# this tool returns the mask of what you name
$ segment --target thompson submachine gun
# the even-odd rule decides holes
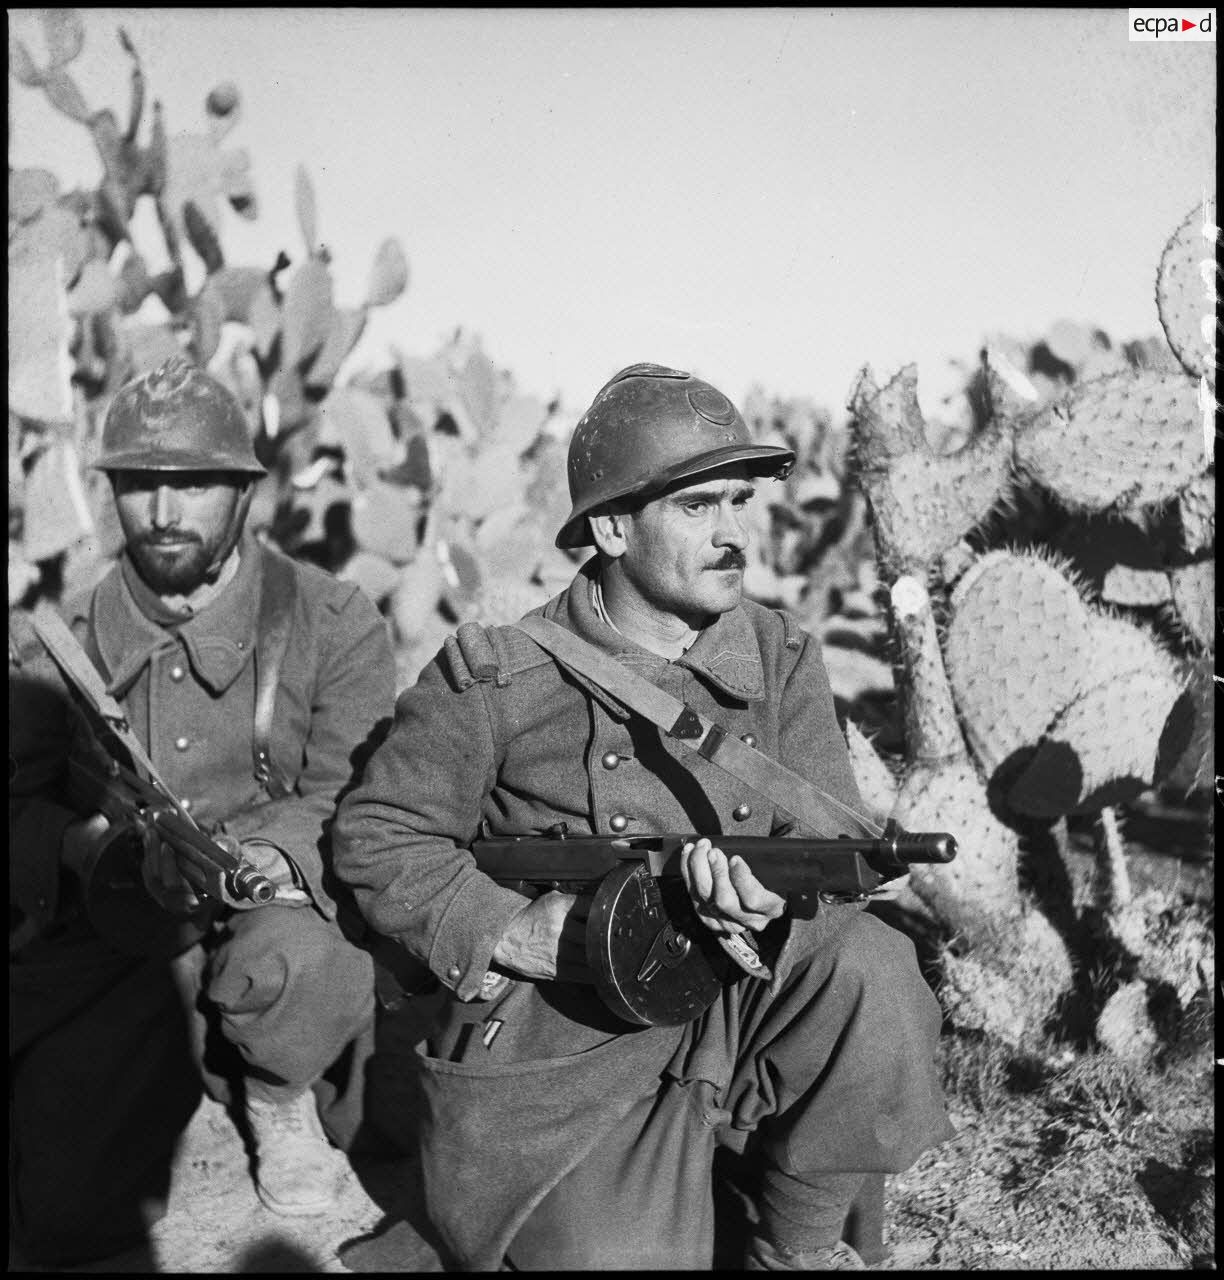
[[[50,608],[35,613],[34,628],[64,677],[88,729],[79,737],[68,759],[69,793],[84,811],[99,810],[111,822],[81,868],[85,911],[97,932],[119,951],[141,955],[173,954],[199,937],[227,896],[263,906],[275,897],[275,885],[242,857],[206,833],[160,777],[119,707],[67,625]],[[182,915],[164,909],[148,894],[142,878],[143,853],[155,839],[171,848],[178,870],[200,899],[200,906]]]
[[[713,933],[697,919],[680,873],[681,850],[695,835],[570,836],[561,823],[543,835],[512,835],[477,839],[471,847],[479,869],[499,883],[532,898],[550,890],[593,895],[586,928],[587,958],[602,1000],[615,1014],[635,1025],[674,1025],[691,1020],[709,1008],[735,967]],[[913,863],[949,863],[956,854],[956,840],[949,833],[907,833],[890,820],[878,838],[798,838],[716,835],[708,838],[729,857],[739,854],[763,886],[786,897],[793,916],[810,919],[821,901],[859,900],[907,872]]]

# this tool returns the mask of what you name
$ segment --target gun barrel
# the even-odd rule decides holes
[[[242,867],[232,873],[230,877],[231,890],[235,896],[262,905],[272,901],[276,895],[275,885],[260,873],[249,867]]]
[[[276,895],[275,885],[263,875],[217,844],[201,831],[185,822],[170,809],[154,813],[154,826],[189,861],[179,867],[197,887],[218,897],[217,889],[221,881],[231,896],[262,905],[271,901]],[[192,863],[200,879],[190,874]]]
[[[917,863],[949,863],[955,858],[957,850],[957,842],[951,834],[943,832],[931,833],[904,833],[898,836],[893,843],[893,852],[899,860],[908,864]]]

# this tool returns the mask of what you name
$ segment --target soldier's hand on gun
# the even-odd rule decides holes
[[[698,916],[712,931],[722,934],[735,934],[762,929],[783,914],[786,904],[783,897],[764,887],[738,854],[729,858],[706,837],[684,845],[681,856],[681,874]]]
[[[510,922],[493,952],[493,960],[500,966],[529,978],[591,983],[595,978],[586,961],[586,922],[591,899],[557,891],[549,891],[534,899]]]
[[[275,845],[256,839],[241,841],[227,834],[213,834],[213,840],[244,860],[249,866],[272,882],[276,889],[276,896],[269,905],[296,907],[311,905],[311,897],[305,890],[290,860]],[[261,905],[246,899],[238,898],[225,891],[222,898],[226,905],[237,910],[249,910]]]
[[[152,832],[146,841],[142,872],[144,883],[151,896],[166,910],[174,914],[189,915],[200,907],[201,899],[191,882],[183,874],[175,850]],[[226,834],[213,834],[213,841],[231,853],[242,858],[246,864],[269,879],[276,886],[276,896],[270,905],[305,906],[311,903],[310,895],[300,886],[291,863],[274,845],[254,840],[245,842]],[[262,905],[236,896],[223,887],[218,898],[225,905],[236,910],[249,910]]]

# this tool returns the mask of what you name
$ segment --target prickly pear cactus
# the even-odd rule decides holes
[[[1160,321],[1169,344],[1184,368],[1193,378],[1204,377],[1213,389],[1215,381],[1216,322],[1215,315],[1215,240],[1218,233],[1204,208],[1195,207],[1187,216],[1170,238],[1163,251],[1157,277],[1156,296]]]
[[[1016,832],[996,817],[988,803],[985,785],[966,748],[941,654],[928,591],[916,577],[903,575],[894,583],[891,595],[905,671],[902,693],[906,722],[907,760],[899,786],[860,734],[849,734],[852,764],[863,794],[874,798],[877,808],[891,798],[890,815],[909,830],[949,830],[958,837],[958,855],[950,864],[914,865],[908,884],[953,937],[943,953],[941,992],[945,1008],[960,1026],[986,1031],[1015,1046],[1037,1033],[1071,985],[1071,962],[1061,936],[1021,895],[1017,873],[1019,839]]]
[[[1197,388],[1187,377],[1174,374],[1128,372],[1109,375],[1082,385],[1016,428],[1015,451],[1017,465],[1035,482],[1056,495],[1071,511],[1129,511],[1174,499],[1205,472],[1210,460],[1205,456]]]
[[[1176,232],[1161,261],[1157,291],[1172,352],[1153,352],[1150,342],[1115,347],[1101,330],[1057,324],[1022,367],[993,341],[973,382],[977,434],[955,453],[936,454],[917,404],[914,371],[906,368],[880,390],[864,371],[850,398],[857,476],[871,510],[880,579],[891,586],[893,636],[903,655],[905,755],[896,791],[861,735],[851,739],[851,759],[866,796],[893,800],[892,815],[910,829],[950,829],[962,850],[953,865],[914,868],[910,885],[952,936],[944,954],[942,996],[952,1019],[1016,1043],[1044,1025],[1070,988],[1071,956],[1066,938],[1018,885],[1020,834],[1073,815],[1110,814],[1177,770],[1195,772],[1186,755],[1203,735],[1194,664],[1210,651],[1213,614],[1214,485],[1211,455],[1204,449],[1198,378],[1203,369],[1187,326],[1190,262],[1199,251],[1189,222]],[[1108,918],[1137,936],[1130,953],[1144,982],[1161,982],[1153,938],[1170,928],[1147,911],[1138,925],[1117,905]],[[1134,1005],[1121,989],[1102,1028],[1102,1043],[1117,1043],[1119,1012]],[[1090,964],[1081,933],[1076,960]]]
[[[1037,555],[1016,555],[1000,550],[983,555],[958,581],[951,597],[952,612],[945,639],[947,670],[972,752],[989,776],[1025,747],[1038,741],[1087,678],[1093,660],[1087,646],[1090,619],[1074,584],[1052,563]]]
[[[938,456],[927,442],[926,428],[917,399],[917,370],[909,365],[880,390],[866,368],[861,372],[848,404],[854,425],[855,465],[860,483],[871,505],[882,575],[889,581],[900,573],[923,572],[940,553],[970,531],[1006,494],[1011,468],[1011,441],[1005,430],[991,426],[958,452]]]

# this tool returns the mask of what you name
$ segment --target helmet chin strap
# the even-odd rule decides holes
[[[232,514],[225,535],[216,553],[205,570],[203,582],[210,584],[215,582],[241,537],[253,497],[254,484],[253,479],[248,478],[245,488],[239,497]]]

